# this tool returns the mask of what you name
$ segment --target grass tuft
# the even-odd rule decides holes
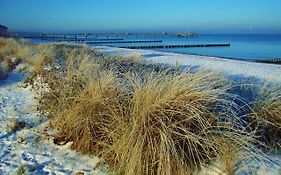
[[[0,63],[2,63],[6,73],[8,73],[15,69],[16,66],[21,63],[31,58],[31,44],[24,40],[17,40],[10,38],[6,39],[2,38],[0,38]]]
[[[96,154],[100,152],[104,144],[109,141],[106,134],[109,125],[111,125],[111,118],[109,117],[112,110],[117,110],[119,103],[119,93],[116,87],[116,79],[112,72],[99,72],[99,76],[102,78],[98,78],[86,83],[81,91],[77,93],[75,97],[71,101],[69,108],[64,111],[56,118],[55,123],[58,125],[59,135],[60,138],[66,140],[73,141],[72,147],[81,152],[86,153],[94,153]]]
[[[26,168],[24,164],[20,164],[17,169],[16,174],[17,175],[26,175],[27,173]]]
[[[252,115],[252,120],[258,127],[261,132],[262,138],[268,146],[275,148],[280,148],[281,146],[281,86],[278,84],[267,83],[263,83],[259,88],[257,95],[254,99],[251,105],[256,115]]]
[[[25,128],[27,126],[26,122],[22,121],[21,121],[18,119],[14,117],[12,118],[11,119],[10,123],[7,128],[7,132],[16,132],[18,130]]]
[[[109,162],[113,162],[117,174],[188,174],[197,169],[203,164],[211,160],[215,157],[219,157],[222,145],[217,139],[225,139],[234,144],[238,142],[239,137],[244,138],[249,136],[244,136],[232,128],[233,126],[220,123],[214,108],[218,102],[221,106],[225,99],[221,99],[220,95],[225,92],[224,80],[216,74],[205,72],[199,72],[194,74],[167,72],[166,71],[159,73],[152,73],[141,78],[136,74],[127,76],[128,82],[130,82],[131,96],[129,111],[129,115],[116,121],[116,129],[112,132],[115,137],[109,154],[105,156]],[[249,143],[242,142],[241,146],[247,147]]]

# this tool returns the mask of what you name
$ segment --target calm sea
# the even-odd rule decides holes
[[[137,36],[132,35],[126,36],[105,36],[99,35],[98,38],[99,39],[113,38],[112,39],[122,38],[126,40],[162,40],[162,43],[138,43],[108,44],[105,45],[109,46],[113,46],[117,47],[124,46],[130,46],[153,45],[166,45],[187,44],[191,44],[226,43],[230,43],[230,47],[218,47],[196,48],[183,48],[161,49],[154,49],[168,52],[172,52],[189,54],[204,55],[210,56],[223,57],[233,59],[239,59],[251,61],[263,59],[270,59],[281,58],[281,35],[236,35],[202,35],[192,38],[181,38],[169,36],[154,35],[148,36],[149,35]],[[93,39],[98,39],[94,36],[89,36]],[[88,39],[91,40],[91,38]]]

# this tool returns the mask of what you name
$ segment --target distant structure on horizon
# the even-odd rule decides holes
[[[177,37],[195,37],[199,34],[198,33],[194,32],[183,32],[181,33],[176,33]]]
[[[5,37],[9,36],[8,29],[9,28],[0,24],[0,36]]]

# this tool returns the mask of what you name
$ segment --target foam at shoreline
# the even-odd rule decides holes
[[[259,79],[264,80],[277,82],[281,83],[281,65],[269,64],[253,62],[244,61],[227,59],[215,57],[194,55],[183,54],[167,52],[158,51],[150,50],[140,50],[119,48],[115,47],[103,46],[94,46],[94,48],[108,54],[128,56],[134,54],[140,54],[146,61],[150,61],[154,62],[167,64],[174,65],[178,63],[182,65],[194,66],[196,67],[198,66],[205,69],[218,71],[230,76],[241,77],[250,77]]]

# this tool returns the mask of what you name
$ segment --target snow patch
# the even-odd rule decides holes
[[[49,124],[47,118],[40,116],[36,110],[36,106],[37,102],[36,97],[38,91],[31,91],[30,87],[26,88],[21,87],[21,80],[25,77],[21,74],[13,74],[6,80],[1,82],[0,87],[0,149],[0,174],[10,175],[14,175],[19,168],[24,168],[28,174],[49,174],[53,175],[62,174],[73,174],[80,172],[85,174],[107,174],[108,168],[105,166],[95,167],[101,159],[97,157],[82,155],[70,149],[71,143],[64,146],[58,146],[53,143],[54,135],[55,131],[49,127]],[[27,126],[13,132],[6,129],[10,124],[12,118],[25,122]],[[43,85],[38,77],[39,91],[47,91],[46,90],[47,86]]]

